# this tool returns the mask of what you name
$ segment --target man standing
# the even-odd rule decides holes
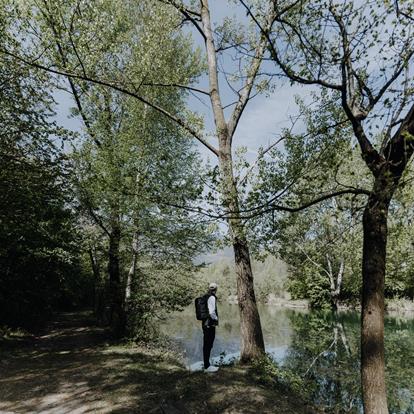
[[[210,283],[209,288],[207,295],[209,296],[207,301],[209,316],[208,318],[202,321],[203,337],[203,350],[204,366],[205,372],[217,372],[219,368],[215,366],[210,365],[210,355],[213,345],[215,337],[215,328],[218,324],[217,299],[216,301],[217,283]]]

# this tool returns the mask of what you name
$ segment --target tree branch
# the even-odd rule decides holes
[[[101,148],[101,143],[94,133],[92,129],[89,121],[83,109],[80,97],[77,90],[72,78],[67,77],[70,87],[73,96],[77,107],[84,124],[90,136],[97,146]],[[50,17],[50,15],[45,13],[42,8],[39,8],[41,13],[49,24],[52,30],[54,36],[54,40],[64,69],[67,70],[68,64],[67,57],[64,51],[61,43],[62,39],[53,21]],[[80,64],[84,75],[86,74],[84,65],[78,53],[74,43],[72,39],[71,33],[69,32],[70,41],[78,60]],[[43,3],[47,13],[50,13],[47,1],[43,0]],[[73,15],[72,17],[71,28],[73,25]],[[64,20],[62,16],[61,16],[63,24]]]
[[[342,75],[341,96],[342,106],[346,114],[352,125],[354,133],[358,141],[362,154],[364,160],[369,168],[375,176],[377,176],[383,159],[373,146],[366,135],[361,122],[366,118],[367,114],[360,106],[356,107],[356,99],[353,80],[352,77],[353,71],[350,60],[350,54],[346,29],[344,23],[331,6],[329,10],[333,17],[339,29],[341,35],[342,49],[343,53],[341,61],[341,71]]]
[[[398,18],[400,15],[412,21],[414,21],[414,17],[409,15],[401,10],[399,7],[399,5],[398,0],[395,0],[396,12]]]
[[[361,195],[371,195],[370,191],[363,189],[348,189],[346,190],[342,190],[326,194],[316,198],[308,202],[296,207],[292,207],[284,205],[269,203],[264,204],[266,205],[259,206],[252,209],[244,210],[246,212],[257,210],[256,212],[249,215],[242,215],[242,219],[250,219],[262,214],[274,211],[281,211],[288,212],[292,213],[301,211],[305,209],[328,199],[342,195],[348,194]],[[268,208],[262,208],[268,205]],[[243,210],[240,211],[243,212]]]
[[[404,171],[407,164],[414,152],[414,104],[413,104],[404,119],[400,126],[384,150],[384,155],[387,161],[391,163],[391,169],[393,170],[395,178],[398,180]]]
[[[166,116],[168,118],[176,123],[189,133],[218,157],[219,154],[218,150],[213,146],[193,128],[182,119],[172,114],[163,108],[149,101],[136,93],[132,92],[124,87],[123,87],[102,79],[97,79],[87,76],[47,67],[43,65],[29,60],[0,47],[0,53],[6,54],[23,63],[41,70],[57,75],[64,76],[69,78],[83,80],[95,84],[111,88],[134,98],[145,104]]]
[[[406,69],[407,65],[407,64],[411,58],[414,54],[414,49],[411,49],[408,53],[406,57],[402,62],[401,64],[395,71],[391,77],[383,86],[378,93],[372,100],[368,109],[369,110],[373,109],[373,108],[379,101],[383,96],[394,81],[400,76],[404,69]]]
[[[180,84],[173,83],[169,84],[157,83],[151,83],[153,82],[147,83],[145,82],[141,84],[144,86],[159,87],[175,87],[185,89],[203,94],[204,94],[208,96],[211,94],[209,92],[198,88],[193,87]]]
[[[204,40],[206,40],[206,35],[202,28],[198,23],[201,17],[201,14],[187,8],[182,4],[180,4],[173,0],[157,0],[164,4],[170,5],[174,7],[180,12],[184,15],[185,18],[191,22],[199,33],[200,33]]]
[[[318,268],[319,268],[327,274],[330,279],[331,277],[329,271],[328,271],[321,265],[315,261],[307,254],[305,250],[299,243],[295,243],[298,248],[299,248],[309,261],[313,264]]]
[[[322,79],[311,79],[300,76],[285,64],[283,63],[275,46],[270,36],[270,30],[268,31],[265,30],[252,12],[250,7],[246,4],[244,0],[239,0],[241,4],[246,8],[247,14],[251,16],[252,19],[258,27],[264,36],[267,40],[270,53],[272,58],[279,66],[288,78],[298,83],[311,85],[316,84],[335,90],[342,91],[342,85],[333,84]],[[295,2],[289,9],[296,5],[299,2]],[[283,13],[286,11],[284,9]]]
[[[242,114],[250,98],[251,92],[260,67],[261,65],[263,56],[266,49],[267,39],[262,32],[259,43],[255,51],[255,54],[250,67],[245,84],[239,94],[239,99],[234,109],[228,124],[228,130],[231,142]],[[272,26],[274,16],[272,11],[267,20],[265,31],[268,32]]]
[[[251,171],[255,168],[259,161],[263,158],[266,153],[270,151],[275,147],[282,141],[286,138],[283,136],[270,145],[259,154],[255,161],[246,172],[244,176],[239,180],[239,184],[242,184],[247,178]]]
[[[201,15],[203,28],[205,35],[205,42],[207,57],[208,70],[210,94],[210,99],[213,112],[216,129],[219,141],[219,147],[222,148],[229,144],[228,139],[228,126],[225,117],[219,89],[217,58],[210,18],[210,12],[207,0],[200,0],[201,6]]]

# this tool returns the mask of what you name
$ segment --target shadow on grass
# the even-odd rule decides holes
[[[117,345],[111,342],[107,332],[93,324],[89,314],[66,314],[50,324],[49,329],[31,343],[16,347],[0,354],[0,412],[25,413],[31,412],[36,413],[128,413],[229,413],[309,413],[302,404],[288,401],[287,397],[253,384],[249,378],[248,371],[238,367],[221,369],[217,374],[189,373],[173,358],[151,350]]]
[[[123,413],[144,412],[159,407],[161,401],[174,392],[176,383],[185,371],[176,363],[171,363],[161,356],[113,344],[107,331],[94,325],[89,314],[65,314],[49,324],[48,328],[38,336],[21,341],[9,341],[0,352],[0,412],[66,413],[111,412]]]

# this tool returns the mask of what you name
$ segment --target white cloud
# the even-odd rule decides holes
[[[277,135],[285,128],[291,126],[290,116],[296,114],[297,108],[294,99],[294,95],[304,91],[296,87],[285,86],[275,92],[268,98],[261,96],[254,99],[246,109],[239,123],[234,139],[235,147],[240,146],[246,146],[249,152],[253,154],[257,153],[258,147],[270,145],[277,139]]]
[[[299,112],[295,100],[295,96],[299,95],[303,98],[309,96],[311,88],[305,88],[301,86],[295,86],[285,85],[274,92],[268,97],[262,95],[255,98],[248,104],[240,120],[234,139],[234,150],[241,146],[247,147],[247,157],[249,161],[253,161],[257,156],[259,147],[266,147],[276,141],[279,135],[283,129],[291,127],[292,123],[290,117],[294,117]],[[199,149],[203,159],[213,159],[210,152],[200,144]],[[209,114],[206,119],[209,129],[213,129],[211,114]],[[209,140],[216,145],[215,139]]]

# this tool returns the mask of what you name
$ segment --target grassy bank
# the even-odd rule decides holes
[[[0,353],[0,412],[72,413],[82,413],[90,412],[107,413],[275,413],[290,414],[315,412],[301,400],[300,396],[290,393],[286,390],[261,385],[257,378],[257,367],[254,374],[250,368],[237,366],[221,368],[217,374],[194,373],[187,371],[177,354],[159,346],[142,346],[113,343],[103,329],[95,326],[88,315],[66,314],[51,323],[47,329],[39,335],[10,345]]]
[[[190,372],[186,370],[177,358],[172,355],[166,356],[162,350],[137,348],[134,352],[147,357],[138,359],[134,368],[139,381],[148,384],[148,396],[151,398],[141,401],[143,411],[158,412],[170,412],[191,413],[282,413],[290,414],[297,413],[311,413],[315,412],[298,396],[284,390],[264,385],[261,380],[261,373],[257,366],[253,367],[239,366],[221,367],[217,374],[207,374],[203,372]],[[145,371],[145,379],[141,376]]]

